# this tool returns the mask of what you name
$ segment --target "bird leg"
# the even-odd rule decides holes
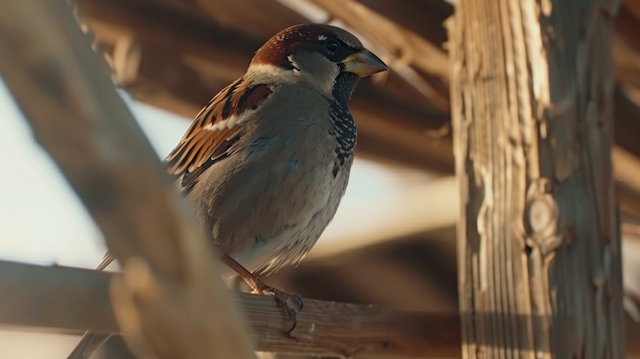
[[[295,328],[297,324],[297,313],[302,310],[304,306],[304,302],[301,296],[297,293],[287,293],[267,285],[266,283],[245,268],[231,257],[226,254],[222,257],[222,262],[224,263],[237,273],[251,288],[253,294],[270,295],[274,297],[279,307],[284,306],[289,315],[289,317],[292,322],[291,328],[284,333],[286,334],[291,333]],[[297,308],[293,305],[294,301],[297,306]]]

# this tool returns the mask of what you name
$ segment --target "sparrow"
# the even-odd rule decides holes
[[[273,36],[256,52],[245,74],[218,93],[199,113],[177,145],[164,160],[168,172],[174,179],[178,190],[192,203],[200,231],[208,237],[228,269],[224,276],[240,275],[255,293],[274,296],[289,312],[293,325],[289,332],[295,328],[297,311],[291,302],[292,296],[302,310],[303,302],[298,295],[291,295],[266,285],[259,277],[276,271],[285,265],[299,263],[311,249],[334,216],[347,187],[357,139],[356,123],[349,110],[349,101],[360,78],[386,70],[387,66],[353,35],[344,29],[324,24],[303,24],[287,28]]]
[[[357,138],[356,125],[347,105],[360,77],[386,70],[386,65],[363,46],[357,38],[343,29],[324,24],[305,24],[288,28],[275,35],[256,52],[245,75],[221,91],[197,116],[178,144],[164,160],[169,172],[175,179],[178,187],[194,206],[201,231],[211,238],[217,252],[224,255],[223,261],[236,272],[242,271],[237,264],[253,274],[269,274],[290,263],[297,264],[310,250],[334,216],[347,186]],[[256,283],[248,283],[255,290]],[[237,273],[246,279],[244,273]]]

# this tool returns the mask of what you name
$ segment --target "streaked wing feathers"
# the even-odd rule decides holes
[[[258,108],[259,104],[272,94],[272,90],[268,85],[262,84],[254,85],[241,78],[224,89],[213,98],[206,107],[201,110],[179,143],[170,154],[166,157],[165,162],[169,173],[176,176],[182,189],[190,191],[197,182],[198,177],[213,164],[226,158],[232,153],[232,145],[238,141],[242,135],[242,124],[246,119],[247,112]]]

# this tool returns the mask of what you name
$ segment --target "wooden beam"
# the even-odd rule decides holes
[[[619,16],[624,13],[628,13],[629,14],[637,19],[640,19],[640,2],[637,0],[626,0],[622,1],[622,6],[619,13],[616,15]]]
[[[236,293],[235,300],[244,311],[244,320],[251,333],[251,338],[257,350],[261,351],[320,356],[351,355],[355,358],[457,358],[461,357],[460,344],[460,319],[458,312],[444,313],[407,312],[368,305],[358,305],[305,299],[305,308],[299,315],[298,328],[288,337],[282,333],[290,324],[273,304],[272,298],[241,293]],[[47,328],[79,333],[89,329],[104,333],[120,332],[109,299],[109,285],[111,278],[120,274],[57,266],[47,267],[0,261],[0,324],[33,328]],[[640,337],[640,325],[626,319],[628,337]],[[640,355],[640,342],[629,340],[627,354],[631,356]],[[481,313],[476,313],[476,318],[482,318]]]
[[[453,6],[444,1],[435,1],[417,2],[413,0],[397,0],[390,2],[386,0],[356,0],[360,3],[374,11],[381,14],[401,25],[407,29],[414,32],[436,46],[444,49],[447,39],[447,35],[446,30],[443,24],[446,19],[453,14]]]
[[[248,33],[260,36],[264,34],[274,34],[287,27],[302,23],[309,22],[309,20],[297,12],[278,1],[272,0],[267,1],[261,0],[245,0],[223,1],[195,0],[187,0],[197,9],[206,13],[211,17],[217,19],[222,24],[226,26],[242,29]]]
[[[163,42],[162,49],[168,49],[176,54],[195,54],[216,63],[217,67],[221,69],[221,73],[228,73],[229,81],[241,76],[253,54],[267,38],[251,36],[239,29],[230,28],[220,24],[208,16],[189,6],[176,2],[145,0],[75,0],[71,3],[77,10],[79,18],[84,21],[91,20],[108,27],[136,37],[142,41]],[[242,72],[238,73],[238,67]]]
[[[450,31],[450,51],[452,67],[452,112],[457,172],[461,194],[461,212],[458,233],[458,250],[460,310],[464,313],[494,313],[479,319],[463,316],[463,357],[590,358],[623,358],[625,341],[620,236],[611,155],[613,140],[613,116],[612,15],[616,10],[614,1],[579,1],[553,0],[542,3],[534,0],[513,1],[503,0],[491,1],[481,5],[476,0],[458,0]],[[503,343],[496,346],[484,345],[486,341]]]
[[[616,181],[616,195],[620,208],[620,212],[625,216],[640,219],[640,181],[637,180],[637,174],[640,170],[640,160],[638,160],[640,153],[640,142],[637,135],[640,131],[640,108],[637,104],[638,94],[638,89],[617,87],[614,94],[615,104],[615,134],[616,146],[613,147],[612,156]]]
[[[111,79],[93,51],[86,36],[80,29],[67,3],[54,0],[24,0],[4,4],[0,17],[0,70],[6,83],[31,126],[36,140],[49,153],[104,235],[109,248],[125,267],[125,278],[112,282],[111,293],[119,324],[140,356],[154,355],[160,358],[178,357],[185,358],[220,357],[247,358],[255,357],[229,292],[216,273],[220,273],[213,253],[192,222],[192,216],[177,195],[153,149],[127,107],[114,89]]]
[[[614,95],[615,105],[615,140],[616,144],[620,149],[630,153],[636,157],[640,157],[640,142],[637,135],[640,131],[640,108],[637,101],[640,100],[640,90],[628,87],[616,86]],[[616,162],[616,155],[614,152],[613,157]]]
[[[297,328],[288,336],[282,333],[290,327],[290,322],[274,304],[273,298],[249,294],[237,293],[234,298],[243,310],[245,324],[250,330],[252,342],[257,350],[320,356],[391,357],[403,358],[420,357],[460,357],[458,313],[417,313],[367,306],[305,299],[305,309],[299,313]],[[65,267],[45,267],[0,261],[0,324],[33,327],[62,329],[79,333],[88,329],[103,333],[120,333],[119,328],[109,302],[109,285],[111,278],[117,274]]]

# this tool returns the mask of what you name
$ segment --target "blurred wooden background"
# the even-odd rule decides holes
[[[352,231],[344,234],[331,233],[332,240],[318,246],[298,268],[287,268],[269,278],[269,282],[296,291],[307,297],[356,303],[372,303],[404,309],[448,312],[457,310],[455,227],[458,210],[457,188],[453,179],[453,160],[449,105],[449,69],[446,31],[443,24],[453,12],[455,1],[371,0],[346,1],[332,0],[73,0],[78,17],[95,40],[95,49],[102,53],[119,84],[138,100],[190,118],[217,92],[244,72],[255,50],[274,33],[290,25],[311,21],[338,24],[356,33],[368,47],[390,65],[391,72],[362,81],[351,105],[359,128],[357,155],[382,162],[407,173],[407,186],[397,200],[380,209],[353,210]],[[625,0],[615,20],[615,147],[613,152],[617,196],[625,224],[625,243],[638,243],[637,225],[640,221],[640,44],[640,0]],[[625,273],[627,278],[634,278],[634,273]]]
[[[291,280],[304,287],[303,273],[322,257],[331,256],[336,264],[353,262],[353,268],[359,268],[358,259],[378,268],[369,272],[388,273],[407,270],[414,275],[437,274],[438,279],[417,278],[421,286],[431,282],[435,288],[425,288],[433,298],[433,303],[411,304],[411,298],[385,298],[384,292],[359,301],[397,304],[414,310],[429,307],[455,308],[455,265],[453,249],[453,234],[458,202],[455,185],[448,185],[446,177],[453,175],[453,158],[450,128],[448,77],[447,35],[443,23],[453,12],[453,1],[369,0],[350,1],[326,0],[247,0],[219,1],[197,0],[72,0],[79,18],[95,39],[95,47],[103,53],[119,84],[138,100],[190,118],[216,93],[230,82],[243,74],[255,50],[274,33],[290,25],[312,21],[328,22],[342,26],[358,34],[369,47],[389,64],[392,70],[386,75],[365,79],[354,96],[352,107],[359,128],[358,155],[399,167],[401,171],[408,168],[443,177],[436,186],[427,185],[415,188],[398,202],[398,207],[379,213],[367,223],[354,220],[354,226],[364,227],[384,218],[389,212],[403,211],[403,200],[415,203],[417,207],[406,206],[406,212],[420,208],[421,215],[405,214],[419,221],[427,220],[402,238],[380,238],[370,229],[371,243],[364,236],[355,247],[351,245],[343,251],[318,248],[300,269],[279,274],[277,280]],[[640,37],[634,34],[640,29],[640,1],[626,0],[615,20],[616,118],[616,146],[613,156],[616,172],[618,197],[624,217],[631,223],[640,219],[640,163],[640,75]],[[417,255],[419,263],[411,263],[404,253],[425,252]],[[431,253],[435,260],[429,263],[419,259]],[[351,284],[355,279],[338,274]],[[331,278],[327,283],[338,283],[340,278]],[[445,204],[445,208],[434,208],[434,203]],[[440,217],[431,223],[429,216]],[[314,297],[323,297],[320,290]],[[372,288],[366,292],[379,292]]]
[[[458,308],[455,239],[455,229],[459,200],[455,181],[449,106],[449,63],[447,49],[447,34],[443,24],[452,13],[455,1],[373,0],[342,1],[334,0],[70,0],[78,18],[94,41],[94,46],[112,70],[117,83],[139,101],[191,118],[223,87],[243,74],[255,50],[274,33],[290,25],[307,22],[327,22],[347,28],[359,36],[368,47],[390,65],[391,71],[363,81],[356,92],[351,106],[359,128],[357,155],[386,164],[406,175],[406,187],[384,207],[351,209],[349,233],[328,233],[331,240],[317,246],[298,268],[286,268],[267,279],[271,285],[300,292],[304,297],[362,304],[375,304],[413,311],[456,312]],[[640,0],[625,0],[615,19],[614,55],[616,79],[615,98],[616,116],[615,147],[613,153],[617,196],[624,221],[624,248],[640,259],[640,72]],[[640,291],[640,268],[627,265],[625,275],[630,292]],[[627,317],[629,338],[640,331]],[[629,339],[629,347],[640,353],[638,342]],[[112,350],[119,345],[117,339],[105,351]]]

